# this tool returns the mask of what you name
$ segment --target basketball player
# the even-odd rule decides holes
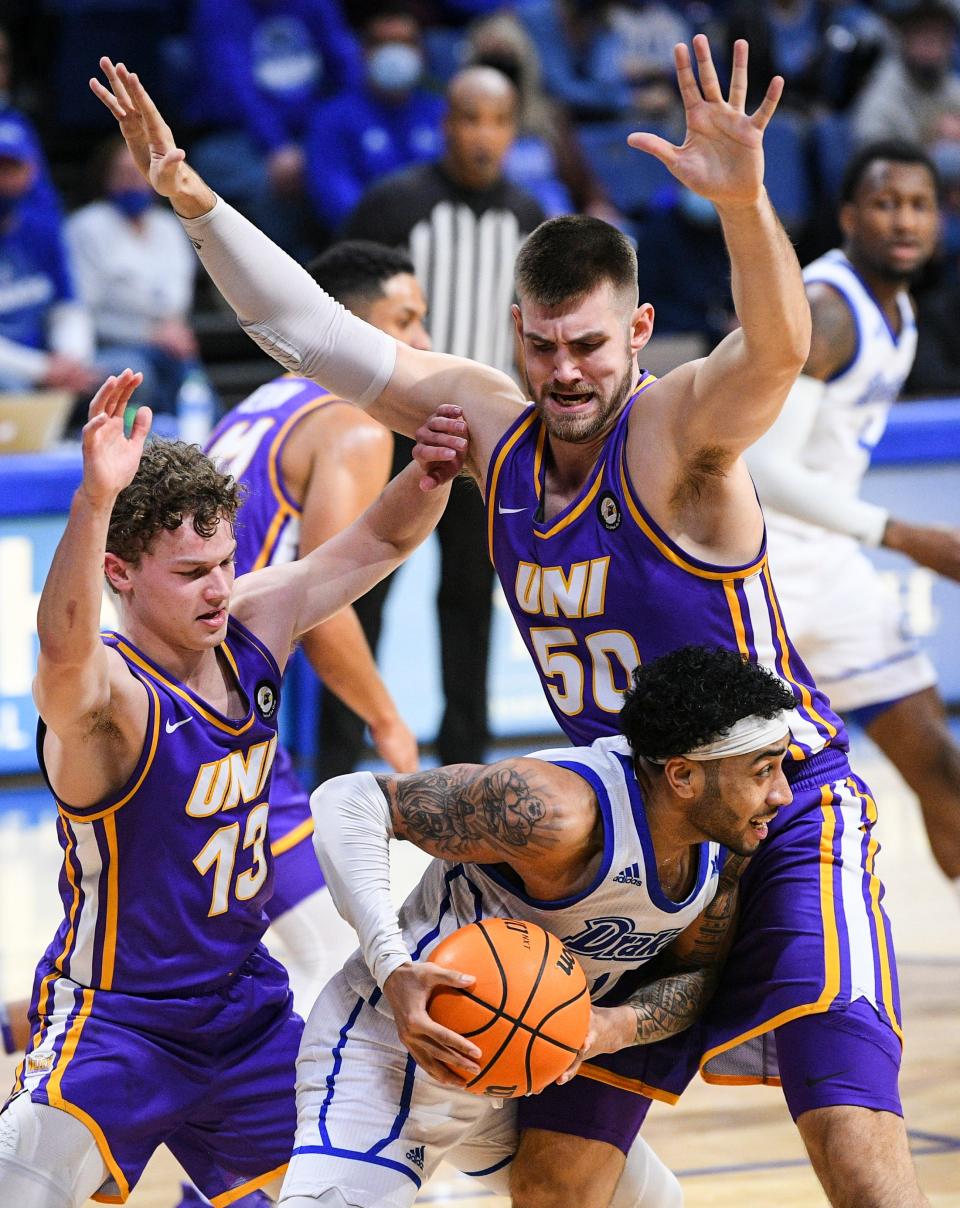
[[[809,353],[810,319],[798,262],[763,190],[763,131],[776,107],[783,81],[775,78],[755,115],[745,114],[747,44],[736,43],[729,98],[723,98],[705,37],[694,38],[699,84],[685,45],[675,49],[688,133],[679,149],[648,133],[630,135],[631,145],[660,157],[681,183],[715,203],[731,259],[733,297],[741,324],[708,357],[682,365],[658,382],[638,370],[637,355],[652,334],[653,306],[638,303],[636,258],[615,229],[586,216],[554,218],[531,235],[518,257],[516,322],[532,406],[509,379],[476,363],[402,347],[342,311],[298,268],[197,178],[135,75],[102,59],[112,91],[92,80],[93,90],[115,115],[141,170],[180,214],[205,266],[251,336],[285,365],[368,407],[375,416],[408,435],[441,403],[459,403],[471,432],[470,466],[486,493],[492,558],[559,723],[576,744],[610,733],[633,666],[688,643],[727,646],[775,669],[793,688],[798,703],[787,773],[795,797],[743,878],[743,925],[701,1029],[610,1057],[615,1071],[583,1067],[597,1085],[585,1092],[583,1076],[521,1106],[525,1134],[513,1172],[514,1195],[530,1205],[607,1204],[649,1101],[626,1086],[674,1100],[704,1058],[710,1077],[781,1081],[818,1175],[833,1203],[910,1208],[924,1203],[910,1159],[897,1088],[901,1030],[891,942],[875,873],[874,802],[849,771],[845,730],[789,643],[768,573],[761,511],[741,453],[771,425]],[[835,1077],[822,1060],[851,1043],[866,1046],[855,1062],[856,1086]]]
[[[917,342],[914,308],[906,286],[934,254],[939,228],[937,173],[925,150],[907,143],[890,141],[867,145],[851,159],[843,184],[839,217],[845,242],[803,270],[813,319],[812,352],[777,422],[747,456],[766,513],[771,562],[794,642],[836,709],[860,722],[918,795],[933,853],[960,896],[960,751],[951,739],[933,666],[910,635],[902,609],[885,593],[877,571],[858,546],[886,546],[954,580],[960,579],[960,532],[955,528],[911,524],[857,497],[872,451],[883,434],[888,413],[911,369]]]
[[[125,1200],[156,1146],[165,1141],[198,1188],[217,1205],[232,1202],[283,1172],[294,1130],[293,1063],[303,1024],[293,1010],[285,972],[260,943],[273,876],[268,836],[269,793],[282,671],[295,639],[340,609],[397,565],[430,532],[444,503],[420,489],[414,464],[349,528],[302,559],[233,580],[238,489],[196,446],[158,440],[144,447],[151,412],[139,408],[129,441],[123,433],[124,407],[141,377],[127,370],[96,393],[83,434],[83,475],[41,596],[38,613],[40,653],[35,685],[40,765],[56,800],[64,863],[60,883],[65,918],[37,968],[31,1012],[32,1037],[0,1121],[0,1180],[3,1202],[22,1208],[78,1208],[96,1191]],[[99,623],[103,575],[119,601],[120,630],[101,635]]]
[[[357,773],[329,780],[314,793],[315,846],[339,909],[358,930],[361,947],[321,993],[307,1025],[298,1063],[298,1132],[280,1201],[284,1208],[403,1208],[444,1158],[506,1190],[517,1137],[515,1099],[503,1104],[461,1089],[481,1069],[475,1045],[431,1020],[426,1009],[434,988],[474,982],[428,960],[435,945],[463,924],[495,916],[528,920],[552,931],[581,962],[594,1000],[594,1006],[585,1053],[609,1052],[659,1039],[691,1025],[714,984],[734,910],[740,866],[760,845],[773,818],[792,798],[782,768],[795,696],[776,676],[732,651],[686,647],[637,669],[619,718],[624,735],[484,766],[460,764],[400,777]],[[667,1208],[683,1202],[678,1182],[639,1141],[612,1203]],[[389,889],[388,838],[406,839],[435,857],[397,916]],[[667,970],[682,970],[680,977],[660,980]]]
[[[224,417],[210,437],[206,450],[222,471],[231,474],[247,492],[237,527],[236,574],[301,557],[352,523],[374,500],[389,480],[394,440],[388,430],[357,408],[334,397],[308,379],[287,375],[263,385]],[[275,889],[264,910],[279,941],[297,1008],[306,1015],[325,982],[355,946],[355,937],[332,906],[310,843],[313,826],[307,796],[286,749],[279,745],[274,762],[270,806],[271,851],[275,859]],[[349,607],[304,636],[301,645],[323,684],[366,721],[378,754],[398,772],[417,769],[417,745],[382,681],[356,613]],[[355,314],[415,348],[431,347],[423,322],[427,305],[407,254],[372,242],[354,241],[333,246],[307,269]]]

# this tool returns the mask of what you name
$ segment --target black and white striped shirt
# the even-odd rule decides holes
[[[510,307],[514,297],[513,264],[523,240],[545,217],[539,205],[529,193],[504,180],[483,191],[466,190],[452,181],[437,162],[404,169],[377,183],[364,195],[343,231],[344,238],[365,238],[407,248],[429,303],[428,325],[435,350],[466,357],[514,373],[514,338]]]

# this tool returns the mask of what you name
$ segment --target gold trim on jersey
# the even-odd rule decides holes
[[[313,819],[309,818],[271,844],[270,848],[271,854],[275,857],[283,854],[312,836],[314,829]]]
[[[634,521],[644,534],[666,559],[678,566],[686,572],[698,577],[717,581],[747,579],[764,567],[766,563],[766,553],[762,554],[753,563],[741,568],[727,568],[715,570],[707,570],[699,567],[688,561],[663,540],[653,529],[639,510],[633,497],[622,456],[619,471],[623,495],[630,513]]]
[[[103,819],[116,812],[134,796],[141,786],[154,760],[158,746],[160,719],[160,703],[157,689],[149,681],[145,685],[153,699],[153,724],[148,755],[141,773],[133,787],[117,802],[94,814],[87,813],[79,814],[55,797],[59,812],[67,819],[76,823],[89,823]]]
[[[279,533],[287,520],[299,518],[302,514],[302,508],[291,504],[282,491],[279,480],[278,456],[284,440],[295,425],[308,414],[340,399],[327,393],[324,397],[312,399],[291,414],[275,434],[267,454],[267,471],[269,484],[279,507],[271,521],[258,554],[249,571],[259,570],[268,565],[274,550]]]
[[[225,1208],[239,1199],[264,1186],[271,1181],[284,1175],[290,1163],[284,1162],[283,1164],[223,1193],[211,1197],[210,1201],[214,1208]]]
[[[105,1203],[123,1203],[129,1195],[130,1189],[122,1170],[113,1155],[104,1133],[98,1123],[85,1111],[64,1097],[61,1088],[61,1083],[65,1070],[76,1052],[84,1025],[91,1014],[95,991],[87,987],[83,991],[81,1008],[69,1027],[58,1061],[46,1084],[46,1095],[51,1106],[63,1110],[84,1124],[93,1136],[105,1165],[116,1182],[120,1197],[96,1194],[93,1198]]]
[[[838,730],[835,726],[820,715],[813,706],[812,696],[808,687],[795,679],[790,670],[790,649],[784,626],[780,607],[773,587],[768,564],[764,564],[762,573],[766,594],[772,610],[775,622],[776,634],[782,654],[783,677],[800,691],[802,705],[812,720],[826,729],[828,740],[837,736]]]
[[[585,1061],[580,1067],[578,1075],[627,1091],[639,1094],[672,1105],[676,1104],[680,1097],[679,1093],[673,1093],[651,1086],[639,1079],[635,1079],[613,1072]]]
[[[587,493],[571,512],[565,517],[559,520],[546,532],[540,532],[534,529],[534,536],[543,540],[549,539],[579,518],[597,495],[603,478],[604,468],[602,463]]]
[[[892,969],[883,914],[880,905],[881,882],[874,872],[875,858],[880,847],[871,829],[864,869],[869,877],[870,907],[876,933],[877,953],[879,961],[882,1001],[892,1027],[902,1043],[904,1038],[894,999]],[[873,796],[860,790],[853,779],[847,778],[846,783],[852,794],[863,803],[869,823],[875,824],[879,815]]]
[[[827,1011],[839,994],[841,982],[840,955],[840,943],[833,883],[833,873],[835,865],[834,842],[836,830],[835,797],[832,785],[821,785],[821,807],[822,819],[820,843],[819,878],[821,916],[824,924],[824,985],[816,1001],[790,1008],[703,1054],[700,1060],[700,1076],[709,1083],[725,1083],[731,1076],[742,1080],[737,1084],[760,1083],[768,1081],[760,1077],[716,1075],[707,1073],[705,1067],[710,1060],[758,1036],[798,1018]]]
[[[153,678],[159,681],[187,703],[205,720],[220,730],[233,736],[238,736],[246,732],[254,723],[256,716],[251,704],[251,716],[239,728],[231,726],[217,718],[201,705],[191,694],[168,679],[155,668],[148,663],[121,639],[117,640],[117,647],[122,647],[132,662]],[[220,645],[229,660],[233,660],[225,641]],[[237,678],[239,688],[243,686]]]
[[[498,479],[504,460],[513,447],[528,430],[537,418],[535,410],[531,406],[530,413],[519,425],[511,436],[503,446],[498,454],[489,478],[487,489],[487,511],[488,549],[490,560],[494,562],[494,518],[499,501],[497,495]]]
[[[106,892],[106,917],[99,984],[102,989],[111,991],[115,964],[119,906],[119,855],[115,817],[111,815],[103,820],[109,857],[106,872],[107,881]]]

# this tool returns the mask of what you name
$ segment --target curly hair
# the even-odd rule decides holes
[[[112,510],[106,544],[106,550],[136,565],[160,530],[174,531],[188,515],[197,534],[205,538],[212,537],[221,518],[233,524],[242,499],[243,488],[229,475],[220,473],[209,457],[197,445],[154,438],[146,444],[135,478],[119,495]]]
[[[307,265],[307,271],[324,290],[343,305],[356,311],[358,306],[369,305],[384,296],[384,284],[398,274],[414,275],[414,263],[405,251],[368,240],[345,240],[333,245]]]
[[[718,738],[742,718],[753,715],[768,718],[797,707],[793,692],[774,673],[733,651],[689,645],[636,668],[620,714],[620,726],[634,753],[657,762],[677,756]]]

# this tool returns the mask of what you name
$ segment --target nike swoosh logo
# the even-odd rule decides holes
[[[806,1087],[812,1087],[828,1080],[839,1077],[848,1071],[842,1070],[827,1075],[814,1078],[807,1076],[805,1080]]]
[[[174,733],[176,730],[194,720],[193,716],[190,716],[172,725],[171,724],[168,718],[165,724],[165,731],[168,735]]]
[[[504,507],[498,500],[498,514],[510,514],[523,512],[529,509],[525,508],[510,508]]]

